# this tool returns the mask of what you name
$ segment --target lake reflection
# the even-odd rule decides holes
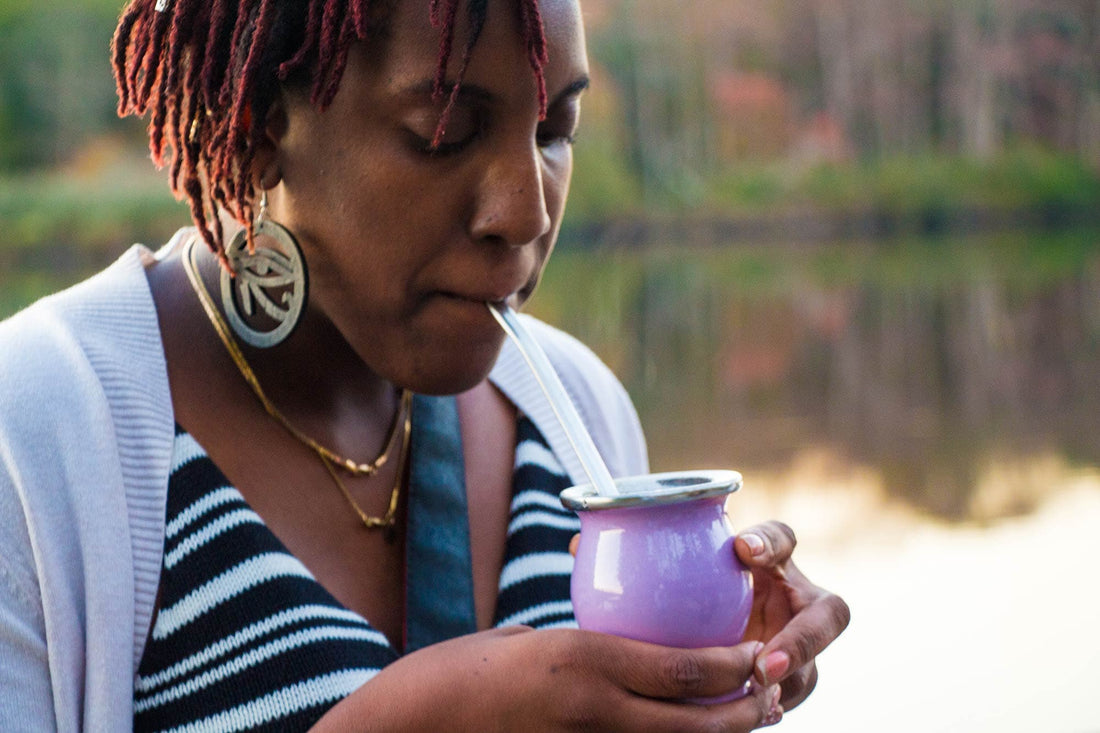
[[[744,470],[784,466],[806,448],[827,448],[846,460],[878,469],[890,494],[925,513],[950,520],[993,519],[1031,511],[1046,490],[1034,477],[1033,465],[1054,457],[1082,467],[1100,465],[1100,247],[1100,233],[1082,231],[1040,238],[1018,235],[949,241],[896,242],[864,246],[674,250],[596,254],[558,253],[531,308],[581,337],[610,362],[635,399],[652,445],[652,462],[659,470],[732,463]]]
[[[1049,475],[1051,494],[1033,513],[981,525],[935,521],[885,496],[873,472],[844,470],[817,457],[804,458],[786,472],[758,475],[729,506],[739,524],[770,516],[787,518],[800,531],[799,564],[814,581],[841,593],[852,607],[852,624],[839,641],[819,658],[820,680],[813,696],[776,729],[785,733],[1094,733],[1100,732],[1100,709],[1088,702],[1095,693],[1100,645],[1096,624],[1100,587],[1093,579],[1100,552],[1100,471],[1064,469]]]

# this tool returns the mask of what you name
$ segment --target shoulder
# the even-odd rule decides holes
[[[5,375],[0,391],[0,421],[18,420],[27,427],[44,422],[53,410],[80,410],[82,405],[109,397],[114,392],[132,386],[134,380],[146,381],[149,375],[164,371],[156,316],[143,274],[142,258],[147,251],[134,247],[104,271],[86,281],[41,300],[0,324],[0,374]]]
[[[648,464],[644,438],[637,414],[628,394],[616,376],[593,351],[573,336],[533,317],[521,314],[524,323],[545,351],[613,474],[622,476],[646,472]],[[557,426],[551,412],[546,409],[543,395],[515,347],[510,342],[505,345],[491,378],[518,407],[533,419],[552,444]],[[568,465],[571,450],[556,450]]]
[[[142,260],[148,250],[132,248],[111,267],[81,284],[43,299],[0,324],[0,471],[22,488],[24,501],[34,502],[45,491],[63,491],[54,500],[79,502],[79,492],[90,490],[94,479],[110,476],[124,480],[169,460],[172,437],[171,401],[155,309],[145,280]]]
[[[167,475],[173,436],[171,401],[155,309],[144,276],[143,259],[149,251],[135,247],[98,275],[63,292],[45,298],[0,324],[0,473],[0,481],[17,490],[29,526],[63,517],[82,522],[96,522],[95,507],[117,507],[120,521],[133,518],[143,503],[159,504],[158,496],[136,491],[143,481],[155,487],[158,474]]]
[[[114,458],[121,472],[146,470],[151,462],[167,464],[172,438],[171,398],[156,312],[144,273],[145,248],[134,247],[103,272],[65,291],[43,299],[0,324],[0,466],[52,476],[71,491],[87,482],[79,480],[83,470],[73,456],[105,466]]]

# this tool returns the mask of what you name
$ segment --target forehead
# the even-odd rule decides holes
[[[370,54],[392,77],[399,76],[433,75],[439,62],[441,45],[440,29],[432,24],[429,0],[393,0],[386,18],[384,38],[378,49],[381,54]],[[477,73],[478,67],[502,67],[511,73],[530,72],[522,12],[525,0],[487,0],[482,3],[485,7],[485,21],[470,59],[470,73]],[[545,69],[549,81],[554,72],[575,74],[587,70],[584,35],[578,0],[536,0],[535,5],[541,18],[549,59]],[[469,0],[459,0],[454,12],[454,35],[447,67],[449,74],[454,75],[460,66],[470,35]],[[445,2],[440,2],[441,10],[446,13]]]

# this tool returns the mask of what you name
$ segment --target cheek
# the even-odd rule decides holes
[[[454,214],[447,197],[440,195],[438,181],[418,172],[395,155],[364,156],[342,161],[340,174],[317,181],[299,198],[308,210],[301,215],[318,234],[331,241],[326,245],[352,249],[354,257],[398,258],[407,249],[417,247],[416,243],[437,230],[441,222]]]
[[[572,147],[563,145],[560,151],[553,151],[546,153],[547,164],[544,170],[544,195],[548,211],[555,224],[555,230],[560,222],[568,195],[570,184],[573,164]]]

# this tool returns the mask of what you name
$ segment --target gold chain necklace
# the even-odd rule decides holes
[[[189,239],[182,256],[182,263],[191,285],[216,332],[239,371],[268,414],[283,426],[291,435],[314,451],[340,491],[367,529],[387,529],[387,540],[392,535],[400,492],[404,479],[404,459],[410,441],[412,412],[411,407],[412,393],[406,389],[402,390],[399,404],[382,451],[372,462],[363,464],[340,456],[303,433],[291,424],[266,396],[226,323],[200,279],[194,259],[195,239]],[[337,466],[355,476],[374,474],[387,462],[398,431],[398,425],[402,425],[401,446],[397,455],[398,466],[396,478],[385,515],[378,517],[366,514],[354,499],[336,471]]]

